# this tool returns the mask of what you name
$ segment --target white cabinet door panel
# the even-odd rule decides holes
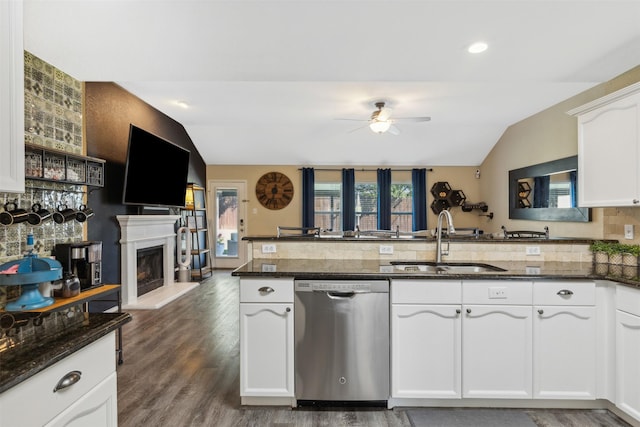
[[[392,397],[419,398],[461,398],[461,318],[459,305],[393,305],[391,310],[391,339],[392,345],[391,370]]]
[[[470,398],[532,398],[532,306],[463,305],[462,345],[463,349],[463,397]]]
[[[552,399],[595,399],[596,391],[596,307],[589,307],[535,306],[534,311],[534,397]]]
[[[294,373],[293,369],[294,357],[294,327],[293,304],[272,304],[244,303],[240,306],[240,346],[241,362],[240,373],[241,387],[240,392],[241,396],[283,396],[292,397],[294,393]]]
[[[640,317],[632,315],[623,311],[617,310],[616,315],[616,366],[617,370],[616,375],[616,406],[639,421],[640,421]]]

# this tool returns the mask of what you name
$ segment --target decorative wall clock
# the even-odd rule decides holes
[[[255,190],[259,202],[265,207],[272,210],[278,210],[287,206],[293,198],[294,192],[293,184],[287,176],[279,172],[268,172],[258,179]]]

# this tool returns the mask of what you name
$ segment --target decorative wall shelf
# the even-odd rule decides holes
[[[105,160],[91,157],[73,154],[62,151],[31,144],[25,144],[25,178],[30,179],[81,185],[103,187],[105,177],[104,170]]]

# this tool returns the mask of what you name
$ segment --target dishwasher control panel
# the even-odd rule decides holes
[[[389,282],[384,280],[364,281],[350,281],[346,280],[340,281],[303,280],[297,280],[295,283],[295,292],[345,292],[372,293],[389,292]]]

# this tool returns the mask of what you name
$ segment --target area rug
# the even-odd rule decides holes
[[[477,409],[455,408],[420,408],[406,410],[407,417],[413,427],[536,427],[536,425],[525,411],[508,409]]]

